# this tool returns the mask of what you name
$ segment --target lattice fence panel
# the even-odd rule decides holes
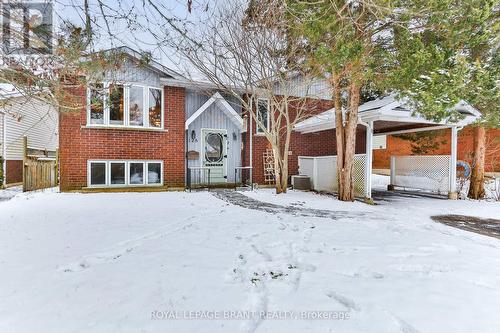
[[[439,192],[447,192],[449,189],[450,155],[433,155],[431,156],[395,156],[391,157],[391,184],[395,186],[410,188],[427,190]]]
[[[354,162],[354,189],[355,195],[362,196],[364,196],[365,192],[365,175],[366,159],[366,155],[364,154],[357,154],[359,155],[355,155]]]
[[[310,177],[313,189],[317,191],[334,192],[338,192],[337,169],[337,156],[329,156],[311,157],[299,156],[299,173]],[[354,188],[356,196],[364,196],[365,180],[365,171],[366,159],[365,154],[355,155],[354,164]]]
[[[273,184],[275,180],[274,165],[274,156],[272,150],[268,149],[263,153],[264,177],[264,179],[265,183],[269,184]]]

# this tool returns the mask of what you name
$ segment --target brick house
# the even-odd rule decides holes
[[[119,51],[125,55],[122,66],[111,73],[104,73],[102,80],[87,87],[74,87],[72,93],[83,105],[79,112],[60,112],[59,129],[60,187],[62,191],[109,188],[133,188],[147,190],[185,187],[187,180],[206,177],[206,171],[210,168],[211,183],[230,184],[241,181],[235,171],[237,167],[253,166],[253,182],[264,185],[264,171],[263,154],[268,147],[267,139],[259,132],[255,122],[250,126],[248,114],[235,97],[226,96],[209,84],[189,81],[177,73],[153,61],[145,65],[140,62],[141,54],[123,46]],[[298,173],[297,156],[303,154],[316,156],[335,153],[334,134],[327,131],[319,134],[293,134],[290,152],[290,175]],[[332,104],[326,92],[324,98],[320,98],[318,112],[331,108]],[[259,115],[267,118],[267,101],[258,99]],[[249,153],[252,146],[253,154]]]

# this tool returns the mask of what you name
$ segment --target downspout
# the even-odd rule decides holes
[[[250,174],[251,188],[253,191],[253,114],[252,110],[249,110],[250,117],[249,118],[250,123],[249,126],[249,130],[250,134],[249,135],[250,155]],[[251,109],[253,107],[253,103],[251,102],[250,101],[250,105]]]
[[[188,130],[185,130],[185,145],[184,149],[185,167],[185,175],[184,188],[186,188],[187,184],[188,163],[187,153],[188,149]]]
[[[6,123],[5,114],[2,114],[3,120],[2,118],[3,131],[3,135],[2,154],[3,158],[2,167],[2,173],[3,177],[2,182],[2,186],[6,186],[6,167],[7,155],[6,157],[7,151],[6,145],[7,141],[7,128]]]

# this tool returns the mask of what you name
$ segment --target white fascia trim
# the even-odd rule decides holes
[[[214,103],[219,103],[223,106],[222,111],[237,125],[240,130],[243,128],[243,120],[241,116],[237,113],[223,97],[219,92],[217,92],[208,100],[194,113],[186,120],[185,126],[185,130],[188,130],[190,124],[192,123],[205,111]]]
[[[251,88],[252,87],[246,88],[241,86],[229,85],[225,87],[225,88],[211,82],[197,81],[186,79],[178,79],[164,78],[160,78],[160,82],[165,86],[178,87],[191,89],[198,90],[208,90],[212,89],[213,90],[220,89],[224,90],[225,89],[231,89],[236,92],[243,94],[250,91],[255,90],[259,90],[255,87]]]

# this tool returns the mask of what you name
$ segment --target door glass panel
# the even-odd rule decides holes
[[[219,133],[207,133],[205,140],[205,160],[211,163],[220,162],[223,157],[223,136]]]

